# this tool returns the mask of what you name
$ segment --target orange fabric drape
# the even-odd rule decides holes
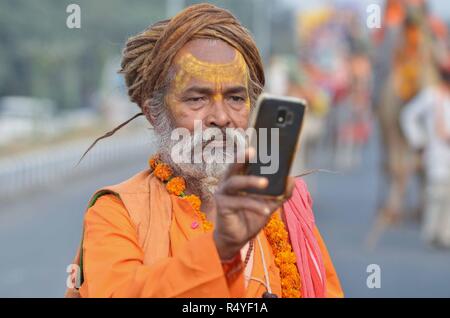
[[[281,288],[278,269],[275,265],[270,247],[262,231],[259,235],[261,246],[255,244],[255,251],[252,264],[251,279],[246,290],[244,283],[244,272],[242,271],[230,279],[225,276],[211,233],[204,233],[200,226],[192,229],[191,225],[195,217],[183,200],[176,198],[172,201],[173,215],[170,231],[170,256],[148,265],[144,264],[144,253],[138,242],[137,231],[120,199],[113,195],[106,195],[99,198],[88,211],[85,217],[84,256],[84,275],[85,281],[80,289],[81,297],[246,297],[253,298],[260,297],[266,291],[261,251],[261,247],[269,270],[270,283],[273,293],[281,295]],[[327,297],[343,297],[342,291],[334,268],[320,234],[316,228],[315,234],[323,254],[327,277]]]

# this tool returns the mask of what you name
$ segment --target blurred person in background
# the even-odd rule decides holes
[[[362,20],[356,11],[357,7],[345,6],[337,12],[342,16],[339,20],[340,27],[345,48],[341,58],[343,60],[348,79],[345,83],[345,87],[336,101],[336,132],[335,136],[336,140],[334,143],[336,156],[336,166],[340,169],[353,169],[360,166],[363,146],[367,144],[371,130],[371,110],[370,105],[371,73],[372,69],[369,57],[369,39],[368,34],[364,32],[364,28]]]
[[[402,112],[401,119],[402,128],[409,143],[413,148],[423,153],[426,175],[426,198],[425,213],[422,226],[422,237],[427,243],[437,246],[450,248],[450,62],[439,67],[440,80],[437,84],[424,88],[413,100],[406,105]]]
[[[299,15],[298,23],[299,39],[300,43],[298,65],[289,69],[296,76],[290,76],[291,95],[305,96],[309,102],[310,108],[304,128],[304,134],[301,157],[305,157],[305,165],[334,165],[341,169],[354,169],[359,162],[363,145],[367,143],[370,130],[370,105],[369,100],[371,69],[368,53],[369,46],[368,35],[364,30],[361,17],[358,11],[358,5],[326,6],[315,9],[307,10]],[[314,156],[315,153],[329,151],[333,154],[329,156]]]

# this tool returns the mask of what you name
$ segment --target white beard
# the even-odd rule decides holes
[[[211,195],[215,193],[220,182],[224,177],[227,171],[229,164],[227,160],[223,162],[215,162],[208,152],[202,152],[203,158],[200,163],[195,163],[191,159],[190,162],[183,162],[179,160],[173,160],[172,155],[172,150],[173,146],[181,141],[171,139],[171,130],[161,135],[159,151],[162,160],[171,166],[174,171],[185,178],[189,186],[200,192],[198,195]],[[195,134],[189,137],[184,148],[190,148],[192,154],[197,146],[204,150],[205,144],[202,134]],[[232,149],[220,145],[212,148],[214,152],[213,156],[218,155],[229,160],[234,158],[235,153],[234,146]],[[242,135],[235,135],[235,137],[245,142],[245,137]],[[207,141],[211,140],[206,136]]]

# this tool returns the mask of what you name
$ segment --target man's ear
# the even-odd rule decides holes
[[[152,115],[150,111],[150,99],[146,99],[142,106],[142,110],[145,116],[152,126],[155,127],[155,125],[156,119]]]

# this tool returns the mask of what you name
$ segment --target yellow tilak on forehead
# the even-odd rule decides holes
[[[222,64],[216,63],[205,62],[198,59],[189,53],[185,55],[178,61],[179,69],[175,78],[175,86],[177,91],[181,91],[187,84],[190,79],[193,78],[207,82],[214,83],[231,83],[241,81],[244,77],[246,80],[248,73],[246,63],[242,55],[236,51],[235,57],[231,62]],[[245,79],[245,86],[247,86],[247,82]]]

